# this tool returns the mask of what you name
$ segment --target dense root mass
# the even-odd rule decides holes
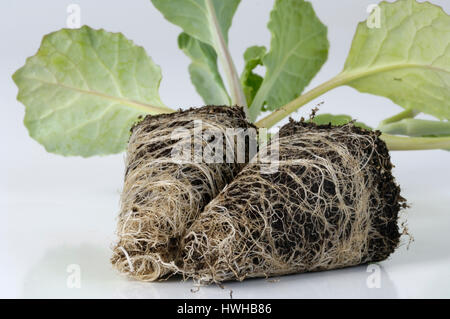
[[[246,158],[239,160],[237,152],[232,153],[231,159],[224,153],[217,161],[197,158],[199,154],[215,153],[210,149],[211,142],[218,133],[223,137],[220,144],[235,151],[236,137],[227,128],[255,129],[245,119],[245,114],[241,108],[234,107],[208,106],[202,108],[155,116],[148,116],[133,128],[127,152],[125,181],[121,201],[121,209],[117,227],[118,240],[111,260],[113,265],[121,272],[140,280],[152,281],[167,275],[175,266],[179,252],[179,242],[186,230],[204,208],[239,172],[248,160],[250,155],[246,153]],[[183,156],[174,158],[178,151]]]
[[[224,189],[206,208],[192,226],[184,239],[184,274],[201,282],[220,282],[228,280],[241,280],[251,277],[264,277],[294,273],[325,270],[384,260],[397,248],[400,236],[397,220],[403,199],[391,173],[392,164],[385,143],[379,139],[379,133],[367,131],[350,124],[340,127],[320,126],[310,123],[292,121],[280,130],[279,137],[272,140],[279,143],[279,168],[275,173],[268,174],[261,170],[261,164],[254,162],[246,166],[233,182]]]

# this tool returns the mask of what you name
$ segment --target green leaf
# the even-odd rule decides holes
[[[195,38],[214,47],[216,44],[216,34],[214,23],[207,6],[206,0],[151,0],[153,4],[164,16],[168,21],[181,27],[186,33]],[[228,43],[228,31],[231,25],[232,19],[241,0],[213,0],[212,3],[217,14],[217,22],[222,36]]]
[[[317,17],[311,4],[302,0],[277,0],[273,9],[268,27],[272,35],[270,52],[262,59],[267,71],[263,82],[250,108],[250,119],[255,120],[265,102],[270,110],[275,110],[300,95],[320,69],[327,59],[329,44],[327,37],[327,29]]]
[[[241,76],[241,81],[248,105],[252,105],[251,104],[263,81],[263,77],[253,72],[254,69],[259,65],[263,65],[262,60],[266,53],[266,48],[263,46],[252,46],[247,49],[244,54],[244,58],[245,64],[244,70]]]
[[[353,120],[351,116],[347,115],[339,114],[341,115],[335,115],[326,113],[324,114],[316,115],[312,120],[315,124],[320,125],[325,125],[330,124],[336,126],[341,126],[347,124]],[[354,125],[363,128],[367,130],[371,130],[373,129],[369,126],[361,122],[354,122]]]
[[[393,3],[382,2],[380,6],[381,28],[369,28],[365,22],[359,24],[344,70],[340,77],[348,84],[361,92],[365,92],[386,97],[406,109],[414,109],[444,119],[450,119],[450,17],[439,7],[426,2],[420,4],[414,0],[400,0]]]
[[[231,25],[234,14],[241,0],[151,0],[153,4],[164,16],[170,22],[181,27],[185,33],[198,40],[213,47],[217,54],[222,65],[227,78],[233,104],[246,105],[245,97],[233,62],[227,45],[228,41],[228,31]]]
[[[446,136],[450,136],[450,122],[446,121],[437,121],[417,119],[404,119],[397,122],[386,124],[381,125],[377,128],[384,133],[392,134],[397,135],[403,135],[417,137]]]
[[[160,100],[158,90],[161,77],[161,70],[147,55],[143,48],[135,45],[121,34],[92,29],[86,26],[79,29],[63,29],[45,36],[36,55],[27,59],[27,63],[12,76],[19,89],[18,98],[26,107],[24,122],[31,136],[44,146],[47,151],[64,155],[77,155],[86,156],[110,154],[123,151],[128,139],[131,126],[143,115],[170,112]]]
[[[178,39],[178,43],[179,47],[192,61],[189,67],[189,71],[192,83],[193,83],[197,91],[203,99],[206,104],[211,105],[230,105],[230,100],[219,72],[217,62],[217,55],[215,51],[211,46],[192,37],[185,33],[181,33]]]

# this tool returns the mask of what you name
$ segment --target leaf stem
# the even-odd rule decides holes
[[[413,109],[405,109],[405,110],[395,115],[384,120],[380,123],[380,126],[388,124],[397,122],[403,119],[412,118],[413,118],[419,114],[420,114],[420,111],[417,111]]]
[[[312,90],[295,99],[272,113],[256,123],[256,127],[264,127],[269,128],[302,106],[307,103],[328,91],[342,85],[348,84],[355,80],[361,79],[379,73],[402,69],[421,68],[438,72],[438,71],[449,72],[431,65],[423,65],[407,63],[402,64],[395,64],[371,69],[361,72],[358,70],[352,72],[344,71],[333,78]]]
[[[205,0],[210,20],[210,23],[213,27],[212,33],[214,38],[215,46],[218,55],[226,76],[231,92],[232,103],[243,107],[247,114],[247,105],[246,100],[239,77],[230,53],[228,47],[221,31],[215,11],[214,7],[211,0]]]
[[[362,78],[376,72],[372,70],[361,74],[341,73],[328,81],[322,84],[302,95],[255,123],[258,128],[270,128],[296,110],[325,93],[335,88],[348,83],[355,79]],[[388,134],[382,134],[381,137],[387,144],[389,150],[420,150],[443,149],[450,150],[450,136],[440,137],[410,137],[396,136]],[[415,117],[415,110],[407,110],[387,120],[394,122],[403,119]],[[400,67],[391,67],[385,69],[393,69]]]
[[[267,116],[255,123],[256,126],[262,128],[260,127],[270,128],[290,114],[309,102],[320,96],[326,92],[344,84],[348,80],[340,75],[339,75],[313,89],[290,102]]]
[[[377,129],[385,133],[397,135],[402,135],[419,137],[428,136],[450,136],[450,122],[446,121],[439,121],[416,119],[405,119],[400,121],[392,123],[386,124],[381,124]]]
[[[386,143],[389,150],[394,151],[426,150],[441,149],[450,150],[450,137],[403,137],[386,134],[382,134],[381,137]]]

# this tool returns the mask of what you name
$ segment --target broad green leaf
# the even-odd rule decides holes
[[[203,99],[206,104],[211,105],[230,105],[230,100],[219,72],[217,62],[217,55],[214,49],[208,44],[201,42],[185,33],[181,33],[178,39],[178,43],[179,47],[192,61],[189,67],[189,71],[192,83],[193,83],[197,91]]]
[[[321,68],[328,56],[329,43],[327,37],[327,29],[317,17],[311,4],[302,0],[276,0],[268,26],[272,36],[270,52],[263,59],[263,63],[266,68],[266,74],[263,82],[250,108],[250,119],[255,120],[265,102],[270,110],[274,110],[299,96]]]
[[[153,4],[164,16],[169,21],[181,27],[185,33],[198,40],[213,47],[217,54],[228,82],[232,103],[246,106],[246,102],[245,98],[236,69],[227,46],[228,40],[228,31],[231,25],[234,14],[241,0],[151,0]]]
[[[143,115],[170,112],[160,100],[158,90],[161,77],[161,70],[147,55],[143,48],[135,45],[121,34],[92,29],[86,26],[79,29],[63,29],[45,36],[36,55],[27,59],[27,63],[12,76],[19,89],[18,98],[26,107],[24,122],[31,136],[44,146],[47,151],[64,155],[77,155],[86,156],[110,154],[123,151],[128,139],[131,126]]]
[[[415,109],[442,119],[450,119],[450,17],[439,7],[426,2],[419,3],[414,0],[400,0],[393,3],[382,2],[379,7],[381,20],[380,28],[369,28],[365,22],[359,23],[343,73],[339,76],[340,80],[360,91],[386,97],[406,109]]]
[[[341,126],[347,124],[353,120],[351,116],[347,115],[341,115],[343,114],[335,115],[326,113],[324,114],[316,115],[312,120],[315,124],[320,125],[325,125],[330,124],[336,126]],[[368,130],[372,130],[372,128],[361,122],[354,122],[354,125]]]
[[[403,135],[416,137],[437,136],[450,136],[450,122],[446,121],[437,121],[417,119],[405,119],[400,121],[392,123],[381,125],[378,128],[381,132],[396,135]]]
[[[216,28],[214,19],[208,9],[207,0],[151,0],[153,4],[164,16],[168,21],[181,27],[186,33],[195,38],[214,47],[216,46]],[[234,14],[241,0],[211,0],[216,13],[217,23],[220,34],[227,43],[228,31],[231,25]]]
[[[254,69],[259,65],[263,65],[262,60],[266,53],[266,48],[263,46],[252,46],[247,49],[244,54],[244,58],[245,64],[244,70],[241,76],[241,81],[248,105],[252,105],[251,104],[253,100],[263,81],[263,77],[253,72]]]

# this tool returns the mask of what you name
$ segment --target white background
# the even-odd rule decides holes
[[[172,107],[200,106],[202,102],[190,83],[187,68],[189,60],[177,49],[176,39],[180,29],[164,20],[148,0],[97,0],[59,1],[1,0],[0,5],[0,131],[1,147],[0,168],[0,297],[86,297],[185,298],[228,297],[230,288],[235,298],[358,297],[450,297],[450,153],[442,151],[393,152],[394,173],[412,207],[403,214],[415,239],[407,250],[406,241],[387,261],[380,263],[381,288],[368,288],[366,282],[370,274],[365,266],[318,273],[286,276],[273,281],[261,279],[226,284],[224,289],[213,286],[192,293],[193,282],[181,282],[177,279],[161,283],[141,283],[127,280],[113,271],[109,264],[110,248],[113,238],[124,169],[123,155],[84,159],[63,157],[46,153],[43,147],[30,138],[23,124],[24,107],[15,100],[17,90],[11,79],[12,73],[24,64],[25,58],[35,53],[44,34],[66,27],[67,7],[72,2],[80,4],[82,24],[111,31],[120,31],[146,49],[148,53],[162,68],[164,77],[160,91],[163,102]],[[311,84],[310,89],[333,76],[342,69],[357,23],[367,18],[366,7],[377,0],[314,0],[313,4],[319,17],[329,28],[330,58]],[[328,93],[293,116],[307,115],[318,102],[325,101],[320,112],[347,113],[373,126],[386,117],[399,112],[401,108],[384,98],[359,93],[347,86]],[[266,25],[273,0],[243,0],[230,31],[230,48],[238,69],[242,70],[242,54],[249,45],[269,45],[270,37]],[[81,268],[81,289],[67,289],[67,266],[77,263]],[[450,2],[446,0],[433,1],[450,13]]]

